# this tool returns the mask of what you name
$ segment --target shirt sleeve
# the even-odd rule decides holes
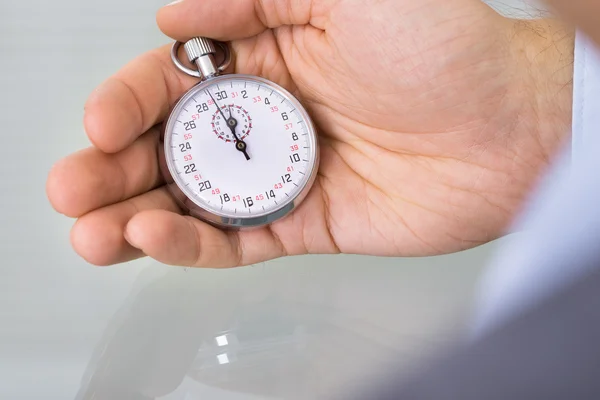
[[[481,280],[476,299],[476,309],[472,324],[472,340],[493,330],[509,320],[535,306],[554,293],[599,265],[588,261],[594,259],[600,235],[600,150],[600,49],[584,35],[578,32],[576,36],[573,87],[573,110],[571,143],[557,158],[539,186],[530,198],[521,214],[517,218],[510,232],[515,232],[502,240],[501,244],[492,258]]]
[[[573,81],[573,112],[572,135],[572,161],[577,162],[578,156],[589,143],[591,138],[598,134],[600,123],[600,53],[597,47],[589,38],[582,34],[577,34],[575,41],[574,76]]]

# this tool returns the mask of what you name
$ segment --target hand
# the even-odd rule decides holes
[[[158,25],[170,37],[183,41],[198,35],[232,42],[235,72],[260,75],[279,83],[300,98],[318,124],[322,148],[322,162],[317,182],[307,199],[292,215],[264,229],[242,233],[224,232],[182,214],[163,186],[156,160],[157,129],[152,128],[166,117],[170,106],[197,81],[180,73],[171,65],[168,45],[133,60],[92,94],[86,105],[85,128],[94,146],[65,158],[54,167],[48,179],[48,195],[57,211],[78,219],[72,231],[72,243],[77,252],[92,264],[109,265],[147,255],[167,264],[206,267],[230,267],[251,264],[283,256],[311,253],[353,253],[386,256],[417,256],[449,253],[478,245],[499,237],[569,130],[571,98],[572,33],[553,20],[522,22],[502,18],[479,0],[433,1],[318,0],[302,2],[287,0],[238,0],[235,7],[219,0],[185,0],[159,10]]]

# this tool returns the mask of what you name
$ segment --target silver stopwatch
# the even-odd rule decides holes
[[[230,62],[230,53],[226,44],[199,37],[185,43],[184,48],[190,62],[197,66],[197,70],[186,68],[178,58],[178,51],[183,43],[177,42],[172,47],[172,60],[179,69],[190,75],[200,78],[200,82],[183,95],[175,105],[163,126],[159,151],[161,170],[171,193],[188,214],[219,227],[237,229],[263,226],[285,217],[301,203],[313,185],[319,164],[319,151],[315,128],[307,112],[296,98],[279,85],[260,77],[240,74],[221,75]],[[215,42],[223,49],[225,60],[220,66],[215,61]]]

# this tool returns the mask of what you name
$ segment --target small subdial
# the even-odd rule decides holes
[[[244,140],[250,133],[252,126],[252,120],[248,112],[240,106],[233,104],[221,106],[222,113],[218,111],[212,115],[212,127],[216,135],[221,139],[227,142],[234,142],[235,138],[227,124],[227,120],[223,120],[223,114],[227,119],[232,118],[237,121],[236,134],[240,140]]]

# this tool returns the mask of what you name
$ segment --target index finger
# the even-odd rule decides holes
[[[161,8],[157,14],[157,20],[159,27],[166,35],[179,40],[186,40],[195,36],[207,36],[218,40],[227,41],[248,38],[259,34],[269,28],[275,28],[285,25],[303,25],[310,24],[324,31],[330,10],[337,0],[231,0],[227,1],[217,0],[181,0]]]
[[[170,58],[171,45],[166,45],[138,57],[100,85],[90,96],[85,104],[84,122],[85,130],[92,143],[101,150],[108,153],[115,153],[127,147],[143,134],[166,117],[171,107],[185,91],[198,82],[195,78],[182,74],[175,68]]]

